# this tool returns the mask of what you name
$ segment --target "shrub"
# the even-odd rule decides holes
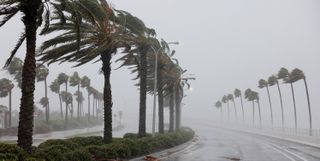
[[[79,146],[79,145],[69,140],[55,139],[51,140],[48,140],[42,143],[37,147],[40,149],[45,149],[43,148],[50,147],[56,145],[60,145],[67,148],[71,150],[73,150],[80,147]]]
[[[111,149],[108,145],[96,146],[92,145],[85,148],[85,150],[86,150],[92,155],[93,155],[96,160],[109,159],[116,159],[117,157],[117,152],[113,149]]]
[[[10,144],[6,144],[0,143],[0,160],[7,160],[18,161],[16,160],[22,161],[25,157],[26,159],[27,153],[25,151],[16,145]]]
[[[83,146],[96,145],[102,145],[103,143],[103,138],[100,136],[91,136],[89,137],[78,137],[67,139],[67,140],[79,145]]]
[[[65,154],[65,159],[68,161],[88,161],[93,160],[92,156],[88,151],[84,149],[79,149],[81,150],[76,150]]]
[[[45,159],[47,161],[67,161],[65,154],[71,152],[72,150],[62,145],[53,145],[51,146],[47,146],[37,150],[35,153],[38,159],[39,158]]]

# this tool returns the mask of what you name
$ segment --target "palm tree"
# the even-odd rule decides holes
[[[67,107],[66,105],[67,110],[66,109],[66,114],[68,113],[67,111],[71,111],[70,112],[72,116],[73,110],[73,100],[72,93],[64,91],[61,92],[62,100],[62,101],[66,103]],[[68,126],[64,127],[67,128],[67,127]]]
[[[80,93],[80,89],[81,79],[79,76],[78,72],[74,72],[72,76],[70,77],[69,82],[70,86],[75,87],[73,86],[77,86],[77,93]],[[79,100],[81,99],[76,99],[77,101],[77,117],[79,120],[80,110],[80,104]]]
[[[51,84],[49,87],[51,90],[53,92],[57,94],[58,94],[59,98],[60,106],[60,111],[61,119],[63,119],[63,116],[62,103],[60,89],[60,84],[58,79],[55,79]]]
[[[22,80],[22,74],[23,62],[20,58],[14,57],[11,62],[7,67],[6,69],[9,73],[9,74],[13,76],[15,81],[18,83],[18,87],[21,88]]]
[[[80,92],[77,91],[73,94],[77,97],[76,98],[77,101],[80,105],[78,109],[78,114],[77,112],[78,116],[78,117],[82,117],[81,116],[83,112],[83,103],[84,99],[83,94],[80,90]]]
[[[223,116],[222,103],[219,101],[218,100],[215,104],[215,107],[218,109],[220,109],[221,114],[220,118],[221,116],[221,123],[223,120]]]
[[[252,102],[253,115],[252,119],[253,117],[252,121],[254,121],[252,123],[254,128],[255,113],[255,102],[254,104],[255,99],[253,95],[252,94],[253,91],[249,88],[247,90],[246,88],[244,95],[245,95],[245,99],[247,99],[247,100]]]
[[[0,28],[13,17],[17,15],[22,15],[21,19],[24,24],[25,28],[10,56],[5,65],[8,66],[19,48],[23,43],[26,39],[26,55],[21,76],[22,74],[22,93],[20,109],[19,117],[18,138],[18,146],[19,146],[29,153],[31,153],[33,126],[34,99],[35,81],[36,73],[35,71],[36,67],[35,52],[36,46],[37,30],[42,24],[42,22],[45,22],[44,29],[46,29],[48,25],[50,16],[48,6],[49,1],[35,0],[30,1],[14,0],[2,0],[0,3],[0,16],[2,19],[0,22]],[[65,1],[63,0],[58,0],[58,2]],[[42,16],[43,13],[46,16]]]
[[[251,94],[252,96],[256,101],[258,105],[259,118],[259,122],[260,128],[262,127],[262,123],[261,112],[260,102],[259,95],[257,92],[253,91],[252,92]]]
[[[273,116],[272,105],[269,89],[269,85],[267,81],[263,79],[260,79],[258,83],[259,84],[258,87],[261,88],[266,88],[268,96],[269,103],[270,109],[271,121],[272,129],[273,127]]]
[[[47,77],[49,73],[49,69],[44,66],[45,65],[37,64],[36,72],[36,76],[37,82],[44,81],[45,91],[45,97],[40,100],[41,103],[45,109],[46,122],[48,125],[49,119],[49,103],[47,88]],[[46,103],[47,104],[42,104],[42,103]]]
[[[85,64],[99,57],[102,62],[102,71],[105,78],[104,87],[104,142],[108,143],[112,142],[112,99],[110,79],[111,73],[111,61],[112,55],[116,53],[117,48],[125,46],[122,40],[126,35],[127,31],[124,27],[115,21],[119,18],[115,16],[114,11],[107,3],[105,0],[93,0],[89,1],[79,1],[70,7],[71,6],[64,6],[66,14],[75,16],[65,17],[65,24],[63,25],[59,22],[52,24],[46,33],[47,34],[57,31],[62,33],[56,37],[44,42],[41,48],[40,60],[51,63],[56,62],[78,62],[77,66]],[[57,18],[59,18],[60,14],[56,14]],[[73,18],[79,16],[81,18]],[[54,48],[50,47],[57,46]]]
[[[236,106],[233,95],[231,94],[229,94],[227,95],[228,101],[232,101],[234,105],[235,112],[235,116],[236,122],[238,122],[237,113]]]
[[[83,76],[81,79],[81,86],[82,88],[86,88],[88,95],[88,120],[90,120],[90,96],[91,94],[89,90],[90,90],[90,87],[91,81],[87,76]]]
[[[303,71],[297,68],[296,68],[291,72],[290,76],[291,76],[290,80],[291,78],[290,82],[295,82],[303,79],[305,87],[307,99],[308,104],[309,120],[309,134],[311,137],[312,133],[312,116],[310,102],[308,87],[305,74],[304,75]]]
[[[65,92],[68,93],[68,82],[69,76],[64,73],[61,73],[59,74],[57,79],[60,85],[65,84]],[[65,128],[67,128],[68,124],[68,102],[66,101],[64,101],[65,103]],[[65,95],[63,96],[61,92],[62,100],[65,99],[65,100],[68,98],[63,98],[67,96]]]
[[[276,76],[273,75],[268,78],[268,82],[269,86],[273,86],[273,85],[277,84],[278,92],[279,92],[280,102],[281,107],[282,123],[282,130],[284,130],[284,117],[283,102],[282,95],[279,84],[278,80]]]
[[[12,122],[12,117],[11,119],[12,113],[11,115],[12,111],[12,90],[14,87],[14,85],[11,80],[4,78],[2,79],[0,79],[0,97],[4,97],[9,96],[9,111],[8,126],[10,129]]]
[[[291,81],[290,76],[290,75],[289,71],[285,68],[281,68],[278,73],[278,79],[281,79],[285,82],[283,83],[290,83],[291,87],[291,91],[293,100],[294,110],[295,126],[295,130],[297,130],[297,117],[296,104],[294,91],[293,84],[295,82]]]
[[[228,117],[228,121],[230,121],[230,115],[229,104],[228,97],[225,95],[223,96],[221,101],[224,103],[227,103],[227,107]]]
[[[243,101],[242,95],[240,90],[236,88],[234,91],[234,95],[236,99],[237,98],[240,97],[241,105],[242,109],[243,121],[244,124],[244,114]]]

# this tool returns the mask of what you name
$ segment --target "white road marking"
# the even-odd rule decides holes
[[[266,146],[267,146],[279,153],[284,156],[291,161],[296,161],[296,160],[289,156],[285,153],[278,149],[270,145],[266,144]]]
[[[302,157],[301,156],[294,153],[286,149],[276,145],[272,143],[268,143],[272,145],[273,145],[273,146],[278,148],[286,152],[291,154],[300,159],[304,161],[308,161],[308,160]]]

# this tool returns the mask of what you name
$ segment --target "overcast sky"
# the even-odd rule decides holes
[[[265,89],[257,89],[258,80],[262,78],[267,79],[271,74],[275,74],[282,66],[291,70],[297,67],[305,72],[309,84],[315,127],[320,128],[319,110],[320,100],[320,79],[319,72],[320,66],[319,62],[320,44],[320,0],[200,0],[196,1],[184,0],[114,0],[110,1],[116,8],[128,11],[143,20],[146,25],[156,30],[159,38],[163,38],[167,41],[180,41],[182,46],[171,46],[177,50],[176,57],[180,60],[181,66],[197,77],[196,81],[191,82],[193,88],[193,92],[185,92],[188,96],[184,101],[183,118],[194,118],[219,119],[219,111],[212,106],[225,94],[232,93],[235,87],[244,90],[249,87],[259,92],[262,105],[263,121],[269,125],[269,108]],[[135,75],[129,75],[129,71],[125,69],[112,71],[112,86],[115,112],[120,109],[132,112],[137,112],[139,95],[137,88],[133,86],[136,82],[131,80]],[[83,67],[71,69],[68,64],[50,66],[49,83],[61,72],[65,72],[71,75],[73,71],[78,70],[81,75],[87,75],[91,77],[94,87],[103,91],[103,76],[98,74],[100,63],[83,65]],[[18,17],[0,29],[0,44],[1,54],[0,63],[3,64],[23,28]],[[307,105],[303,81],[294,84],[297,100],[299,127],[308,127]],[[293,127],[293,113],[292,100],[289,85],[281,85],[284,95],[284,100],[286,125]],[[280,108],[278,95],[276,89],[272,87],[271,92],[276,122],[280,124]],[[43,95],[43,84],[38,82],[36,92],[36,101]],[[247,120],[251,119],[251,104],[245,101]],[[17,110],[19,104],[20,90],[15,90],[15,100],[14,105]],[[148,97],[148,108],[152,108],[152,97]],[[18,57],[24,58],[24,47],[19,52]],[[50,100],[58,101],[56,95],[50,94]],[[2,71],[1,77],[11,78],[6,72]],[[7,99],[1,99],[0,104],[7,104]],[[38,45],[47,38],[42,37],[38,40]],[[113,64],[113,68],[117,68],[119,64]]]

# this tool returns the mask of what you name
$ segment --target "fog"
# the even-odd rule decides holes
[[[128,11],[143,20],[147,26],[155,29],[159,37],[169,41],[181,41],[181,46],[172,46],[177,52],[175,57],[179,59],[180,65],[198,78],[190,83],[194,91],[186,91],[187,96],[183,101],[184,105],[182,111],[182,124],[187,119],[202,119],[214,122],[220,120],[220,111],[214,107],[214,103],[221,99],[223,95],[233,92],[236,87],[244,91],[247,87],[259,92],[263,117],[263,123],[270,126],[270,117],[266,91],[257,87],[259,79],[266,79],[273,74],[276,74],[281,67],[285,67],[290,70],[297,68],[303,70],[309,83],[311,104],[313,116],[314,128],[320,128],[320,108],[320,86],[319,65],[320,41],[320,1],[316,0],[203,0],[197,1],[183,0],[112,0],[113,7]],[[139,91],[132,79],[136,75],[131,75],[129,70],[124,68],[112,71],[111,79],[113,95],[113,111],[124,110],[124,119],[131,119],[136,122],[136,129],[138,130]],[[89,64],[76,68],[71,68],[72,64],[56,64],[50,65],[50,73],[48,77],[49,85],[61,71],[70,75],[75,71],[79,72],[80,76],[86,75],[90,77],[94,87],[102,92],[103,87],[103,76],[99,74],[101,63]],[[0,65],[3,66],[6,59],[23,29],[20,19],[16,18],[0,29],[0,46],[1,52]],[[307,101],[303,81],[298,81],[294,86],[296,93],[298,117],[298,127],[304,128],[308,127]],[[289,84],[282,84],[285,115],[285,126],[294,128],[293,107]],[[270,90],[273,103],[275,124],[281,126],[280,104],[276,87],[272,87]],[[20,89],[15,88],[13,92],[13,109],[19,110]],[[43,82],[36,83],[36,92],[35,97],[36,103],[44,95]],[[49,91],[50,105],[51,109],[58,110],[58,97]],[[244,101],[247,124],[251,120],[252,108],[250,102]],[[148,118],[151,118],[152,96],[148,96],[147,109]],[[1,70],[1,78],[12,78],[6,71]],[[18,51],[17,57],[24,58],[24,47]],[[7,98],[0,98],[0,104],[7,105]],[[37,42],[39,46],[47,37],[39,37]],[[115,69],[120,65],[115,63],[111,65]],[[241,119],[240,107],[238,103],[239,119]],[[69,87],[74,92],[75,88]],[[112,60],[116,60],[117,56]],[[147,124],[151,124],[150,120]]]

